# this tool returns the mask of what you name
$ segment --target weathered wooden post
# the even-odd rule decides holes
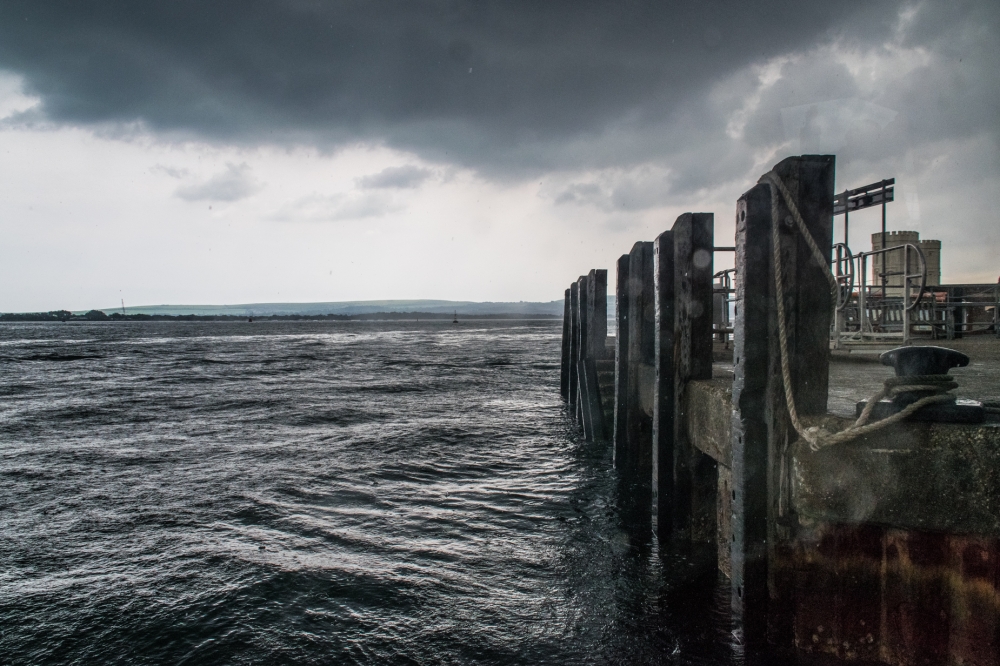
[[[629,267],[630,255],[625,254],[618,259],[616,265],[616,305],[615,372],[615,392],[613,432],[613,461],[616,468],[622,471],[626,465],[627,453],[627,432],[626,423],[629,367],[628,362],[628,341],[629,321],[628,317],[629,283]]]
[[[788,540],[796,522],[789,506],[787,452],[796,435],[789,422],[781,372],[771,224],[778,225],[782,263],[792,393],[800,415],[825,414],[827,406],[831,296],[826,265],[818,265],[779,195],[778,220],[771,220],[772,188],[760,183],[738,200],[736,227],[736,289],[732,441],[732,608],[738,634],[742,639],[748,663],[766,663],[767,653],[775,647],[790,648],[792,644],[790,601],[780,593],[789,587],[775,582],[773,566],[780,543]],[[832,244],[832,215],[835,158],[831,156],[803,156],[785,159],[772,169],[787,187],[823,256],[829,258]]]
[[[607,322],[607,269],[592,269],[588,276],[588,316],[589,348],[587,357],[596,361],[605,358],[606,354]]]
[[[588,440],[592,439],[592,424],[590,420],[589,397],[586,384],[586,369],[585,364],[590,352],[590,320],[589,315],[591,308],[590,303],[591,297],[588,276],[580,276],[577,281],[579,298],[580,323],[578,345],[577,374],[579,383],[576,416],[584,432],[584,437]]]
[[[575,416],[577,407],[579,382],[578,378],[579,340],[580,312],[579,287],[577,282],[573,282],[570,287],[570,300],[571,312],[570,335],[569,382],[569,390],[568,397],[570,412]]]
[[[628,323],[629,329],[628,352],[629,368],[626,423],[628,468],[625,473],[628,497],[636,520],[641,521],[652,512],[652,435],[653,393],[655,381],[655,366],[654,334],[655,318],[653,292],[653,242],[637,242],[630,253],[629,268]]]
[[[561,354],[560,393],[564,401],[569,401],[569,370],[571,346],[571,322],[572,318],[571,309],[571,294],[570,289],[565,289]]]
[[[670,538],[673,527],[672,502],[674,494],[674,310],[674,244],[672,231],[664,231],[654,241],[654,361],[656,372],[654,389],[652,482],[653,502],[656,512],[656,530],[661,540]]]
[[[694,448],[689,430],[687,399],[688,382],[712,378],[712,349],[714,218],[713,213],[684,213],[673,224],[674,272],[674,344],[673,365],[674,377],[673,462],[674,470],[673,527],[691,539],[702,541],[713,539],[715,534],[715,505],[717,482],[717,472],[715,460]]]
[[[584,415],[585,437],[592,441],[600,441],[606,439],[606,430],[600,385],[597,366],[606,356],[607,320],[607,271],[603,269],[593,269],[586,278],[586,338],[579,372],[581,379]]]

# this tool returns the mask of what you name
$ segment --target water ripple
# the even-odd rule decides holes
[[[0,650],[5,662],[30,664],[239,663],[726,663],[714,620],[690,628],[692,600],[672,601],[691,582],[670,572],[686,570],[623,530],[606,448],[580,442],[558,398],[559,323],[363,323],[359,322],[15,324],[0,326],[0,532]],[[696,591],[708,612],[726,602],[709,598],[720,586],[702,580]]]

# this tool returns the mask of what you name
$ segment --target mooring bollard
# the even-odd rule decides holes
[[[779,201],[779,219],[772,220],[770,186],[761,183],[739,198],[736,225],[736,303],[734,329],[734,365],[732,439],[732,519],[731,569],[733,617],[745,648],[748,663],[764,663],[769,644],[792,646],[792,608],[780,591],[789,587],[772,580],[776,545],[790,536],[792,522],[788,494],[789,484],[788,446],[796,437],[787,413],[778,344],[772,233],[772,224],[778,225],[784,280],[791,386],[800,415],[825,414],[827,405],[831,295],[826,266],[817,265],[795,224],[786,223],[789,213],[784,201]],[[830,257],[832,242],[832,214],[835,158],[831,156],[804,156],[785,159],[772,169],[789,190],[822,254]],[[770,598],[769,581],[777,596]]]
[[[673,528],[674,466],[674,331],[675,321],[674,254],[673,231],[664,231],[654,241],[654,360],[656,375],[654,388],[652,485],[653,503],[655,510],[656,531],[661,539],[670,538]]]
[[[616,469],[623,470],[627,459],[627,429],[626,425],[628,372],[628,340],[629,320],[628,316],[629,272],[630,255],[625,254],[618,259],[616,265],[616,305],[615,372],[615,385],[613,431],[613,462]]]

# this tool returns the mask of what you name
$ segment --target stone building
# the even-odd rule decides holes
[[[927,268],[926,286],[936,286],[941,284],[941,240],[919,240],[919,232],[913,231],[892,231],[885,234],[885,247],[889,248],[896,247],[906,244],[911,244],[919,248],[924,256]],[[879,281],[878,277],[883,271],[882,265],[883,257],[887,257],[887,265],[889,273],[901,273],[903,266],[903,251],[889,253],[885,255],[877,255],[872,258],[874,274],[869,278],[874,285]],[[871,239],[873,251],[882,249],[882,232],[872,233]],[[902,287],[902,275],[892,275],[887,278],[887,286],[892,287]],[[918,272],[919,266],[918,259],[913,257],[908,268],[910,273]]]

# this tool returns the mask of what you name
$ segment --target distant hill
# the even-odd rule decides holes
[[[475,315],[498,314],[552,315],[561,316],[563,312],[563,301],[539,302],[484,302],[433,300],[381,300],[375,301],[318,302],[310,303],[257,303],[222,305],[171,305],[125,306],[126,314],[168,315],[197,315],[201,316],[222,315],[251,316],[288,315],[354,315],[376,313],[401,313],[416,312],[449,314],[457,311],[459,315]],[[104,308],[101,310],[109,315],[122,311],[120,307]]]

